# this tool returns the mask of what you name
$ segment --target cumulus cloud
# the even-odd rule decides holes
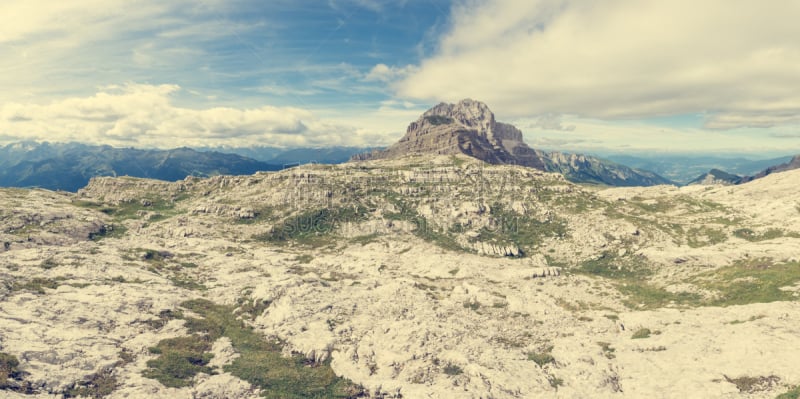
[[[398,67],[390,66],[381,63],[374,66],[364,78],[365,81],[370,82],[391,82],[407,76],[415,70],[413,66]]]
[[[540,128],[545,130],[566,131],[574,131],[576,127],[575,125],[569,125],[565,126],[562,121],[562,116],[554,114],[547,114],[538,117],[535,123],[529,125],[529,127]]]
[[[450,30],[440,38],[437,51],[396,85],[397,93],[406,98],[453,101],[468,97],[482,99],[504,116],[511,117],[545,114],[568,114],[606,119],[619,118],[638,118],[704,112],[709,115],[707,127],[721,129],[750,126],[759,127],[798,122],[796,117],[800,112],[800,74],[796,68],[800,63],[800,1],[778,0],[766,2],[715,0],[699,2],[691,0],[462,0],[453,6]]]
[[[261,145],[278,146],[316,146],[336,144],[361,145],[375,145],[382,132],[361,131],[349,124],[317,118],[312,111],[298,108],[265,106],[247,109],[221,107],[194,109],[177,106],[173,102],[173,96],[182,89],[176,85],[127,84],[120,86],[110,86],[89,97],[67,99],[44,105],[24,103],[6,103],[0,107],[0,135],[17,140],[77,141],[141,147],[214,146],[218,145],[239,146]]]

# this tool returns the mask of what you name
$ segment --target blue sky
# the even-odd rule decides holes
[[[297,1],[149,0],[130,2],[119,0],[6,0],[0,7],[0,143],[21,140],[78,141],[137,147],[212,146],[267,146],[387,145],[397,140],[420,113],[439,102],[473,98],[487,102],[499,119],[519,125],[531,145],[544,148],[588,152],[719,152],[773,155],[800,152],[800,33],[800,4],[782,0],[765,3],[710,0],[704,2],[641,0],[301,0]]]

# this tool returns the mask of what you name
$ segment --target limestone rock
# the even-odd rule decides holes
[[[384,159],[419,153],[445,155],[465,154],[492,164],[514,164],[544,170],[544,163],[537,153],[524,143],[521,131],[514,126],[495,121],[495,116],[484,103],[467,99],[455,104],[442,103],[427,111],[416,121],[410,124],[405,135],[399,142],[385,150],[355,156],[354,160]]]

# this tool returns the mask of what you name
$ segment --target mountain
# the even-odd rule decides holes
[[[237,155],[214,152],[200,152],[187,148],[181,148],[169,150],[146,150],[127,148],[115,148],[108,146],[94,146],[72,143],[65,144],[35,143],[15,143],[0,148],[1,164],[0,177],[0,186],[9,187],[39,187],[54,190],[76,191],[87,184],[93,176],[130,176],[172,181],[181,180],[188,176],[206,176],[224,174],[251,174],[257,171],[279,170],[280,166],[257,161]]]
[[[686,184],[714,169],[741,176],[752,175],[771,166],[789,161],[792,156],[766,159],[751,159],[734,156],[729,157],[713,155],[679,154],[677,155],[652,153],[654,154],[603,154],[602,158],[606,159],[638,169],[651,171],[671,180],[682,184]]]
[[[427,111],[417,120],[410,124],[404,137],[397,143],[384,150],[378,150],[354,156],[352,160],[357,161],[397,158],[414,154],[452,155],[464,154],[492,164],[511,164],[525,166],[544,171],[562,173],[571,181],[603,184],[619,186],[647,186],[673,183],[652,172],[633,169],[597,158],[578,154],[547,153],[533,149],[523,142],[522,132],[512,125],[496,121],[495,116],[485,103],[473,100],[466,99],[456,104],[441,103]]]
[[[569,181],[576,182],[603,184],[613,186],[650,186],[675,183],[649,171],[631,168],[617,163],[586,155],[555,152],[546,153],[537,151],[545,163],[545,170],[549,172],[562,173]]]
[[[687,185],[713,185],[717,184],[724,185],[734,185],[742,183],[742,177],[737,175],[731,174],[718,169],[713,169],[710,171],[701,175],[688,183]]]
[[[746,183],[758,179],[760,179],[769,175],[775,173],[783,172],[796,169],[800,169],[800,155],[796,155],[788,162],[773,166],[769,167],[758,173],[752,176],[747,176],[742,179],[742,183]]]
[[[410,124],[404,137],[400,141],[386,149],[358,155],[352,159],[359,160],[390,159],[412,154],[425,154],[446,155],[465,154],[492,164],[513,164],[526,166],[541,170],[545,168],[544,161],[537,153],[523,142],[521,131],[514,126],[496,121],[494,115],[483,102],[466,99],[456,104],[442,103],[425,112],[418,120]]]
[[[590,187],[570,183],[561,175],[513,165],[492,165],[464,155],[428,155],[331,166],[311,164],[252,176],[219,176],[171,182],[133,178],[97,177],[77,193],[0,188],[0,386],[1,398],[386,398],[765,398],[788,397],[800,383],[800,345],[793,344],[800,333],[800,216],[800,170],[772,174],[743,185],[686,190],[673,187]]]

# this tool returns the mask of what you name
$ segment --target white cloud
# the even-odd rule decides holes
[[[700,2],[692,0],[462,0],[452,8],[451,29],[440,38],[438,51],[396,85],[397,93],[406,98],[453,101],[468,97],[484,100],[503,117],[526,116],[540,114],[569,114],[600,118],[635,118],[706,112],[709,116],[707,127],[723,129],[745,126],[762,127],[796,122],[800,111],[800,75],[797,68],[800,63],[800,3],[794,0],[752,1],[708,0]]]
[[[388,65],[381,63],[374,66],[364,78],[364,81],[371,82],[392,82],[405,77],[414,72],[415,68],[411,65],[403,67],[386,66]]]
[[[70,98],[44,105],[25,103],[6,103],[0,107],[0,135],[8,141],[23,140],[73,141],[143,147],[168,148],[182,146],[248,146],[255,145],[282,146],[365,145],[385,144],[385,125],[376,124],[371,132],[352,127],[364,125],[356,121],[329,119],[324,121],[307,109],[265,106],[248,109],[221,107],[198,109],[180,107],[173,104],[172,99],[181,89],[175,85],[128,84],[121,86],[109,86],[90,97]]]

